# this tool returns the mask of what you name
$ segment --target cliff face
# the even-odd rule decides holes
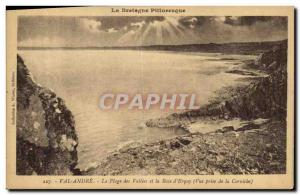
[[[286,119],[287,95],[287,46],[285,42],[281,44],[273,47],[273,49],[263,53],[259,56],[253,65],[257,69],[261,70],[269,74],[267,77],[262,77],[257,81],[252,83],[247,87],[233,95],[233,97],[223,102],[219,107],[221,116],[229,115],[229,117],[239,117],[243,119],[266,118]]]
[[[194,117],[205,117],[217,119],[229,119],[235,117],[247,120],[258,118],[269,118],[284,119],[286,118],[287,96],[287,43],[285,42],[275,46],[270,50],[261,54],[253,64],[249,65],[250,68],[262,71],[269,76],[259,78],[248,86],[241,88],[226,91],[228,97],[220,101],[216,102],[196,110],[189,111],[179,114],[172,114],[166,118],[154,119],[147,121],[146,125],[150,127],[155,126],[161,127],[182,126],[182,121],[186,121]]]
[[[35,83],[21,57],[17,55],[17,171],[16,169],[18,175],[30,175],[34,174],[43,175],[65,175],[76,174],[79,172],[74,168],[77,164],[77,152],[76,148],[78,144],[78,139],[75,130],[75,123],[72,114],[65,105],[64,101],[53,92]]]

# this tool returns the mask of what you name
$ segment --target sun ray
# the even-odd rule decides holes
[[[163,43],[162,32],[162,25],[160,22],[157,26],[156,31],[157,44],[162,44]]]
[[[123,35],[119,40],[121,43],[126,44],[141,45],[148,44],[162,44],[176,42],[176,40],[183,40],[188,41],[198,39],[193,29],[188,27],[183,26],[179,21],[179,17],[167,17],[162,21],[154,21],[146,23],[140,26],[136,29],[130,30]]]
[[[172,38],[171,35],[165,25],[164,27],[163,25],[162,30],[162,35],[163,41],[164,43],[168,43],[173,39],[169,39]]]
[[[142,35],[142,37],[141,37],[143,41],[144,43],[145,41],[147,36],[151,30],[151,28],[154,28],[149,24]]]
[[[170,28],[172,29],[176,36],[176,37],[180,38],[181,36],[185,36],[184,35],[183,31],[182,31],[176,26],[169,22],[170,23],[168,23]]]
[[[129,44],[131,44],[132,37],[133,37],[135,32],[132,30],[131,30],[127,32],[119,38],[117,42],[120,44],[124,45]]]
[[[172,39],[180,37],[178,36],[180,35],[176,33],[173,27],[171,27],[171,24],[167,23],[166,30],[170,35],[169,39]]]

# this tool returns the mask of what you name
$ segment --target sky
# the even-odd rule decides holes
[[[274,16],[225,16],[221,17],[207,16],[179,16],[175,17],[153,16],[101,16],[97,17],[59,16],[20,16],[18,19],[18,47],[92,47],[115,46],[165,45],[191,44],[212,43],[272,41],[287,39],[287,18]]]

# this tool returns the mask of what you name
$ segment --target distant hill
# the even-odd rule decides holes
[[[110,50],[137,50],[160,51],[169,51],[192,52],[215,53],[238,54],[259,54],[268,50],[273,47],[277,45],[287,44],[287,40],[283,40],[281,41],[257,42],[245,42],[225,43],[219,44],[215,43],[203,44],[197,44],[175,45],[160,45],[138,46],[114,47],[18,47],[19,50],[51,50],[49,49],[58,50],[84,50],[82,49],[91,50],[101,50],[105,49]]]

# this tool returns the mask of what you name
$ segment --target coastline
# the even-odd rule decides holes
[[[82,175],[165,175],[184,174],[191,175],[236,174],[284,174],[286,169],[286,98],[284,93],[286,88],[286,44],[284,43],[274,47],[270,50],[260,54],[258,59],[247,65],[249,71],[256,69],[266,75],[250,83],[250,85],[239,88],[224,90],[228,93],[204,107],[198,110],[172,114],[165,118],[161,118],[148,120],[145,124],[149,127],[161,127],[162,131],[166,128],[182,128],[190,132],[189,126],[198,121],[214,121],[225,120],[229,121],[238,118],[249,122],[235,129],[231,124],[218,129],[214,129],[207,133],[196,132],[170,139],[160,141],[149,144],[140,144],[132,146],[127,146],[115,151],[97,166],[84,171]],[[242,71],[232,72],[232,74],[245,74]],[[255,123],[256,119],[262,122]]]
[[[88,170],[81,173],[84,175],[178,175],[205,175],[228,174],[285,174],[285,138],[286,129],[284,121],[268,121],[257,128],[240,131],[231,131],[223,133],[213,132],[204,134],[198,133],[194,133],[148,144],[142,144],[138,146],[128,146],[114,152],[110,155],[96,167],[92,167]]]

